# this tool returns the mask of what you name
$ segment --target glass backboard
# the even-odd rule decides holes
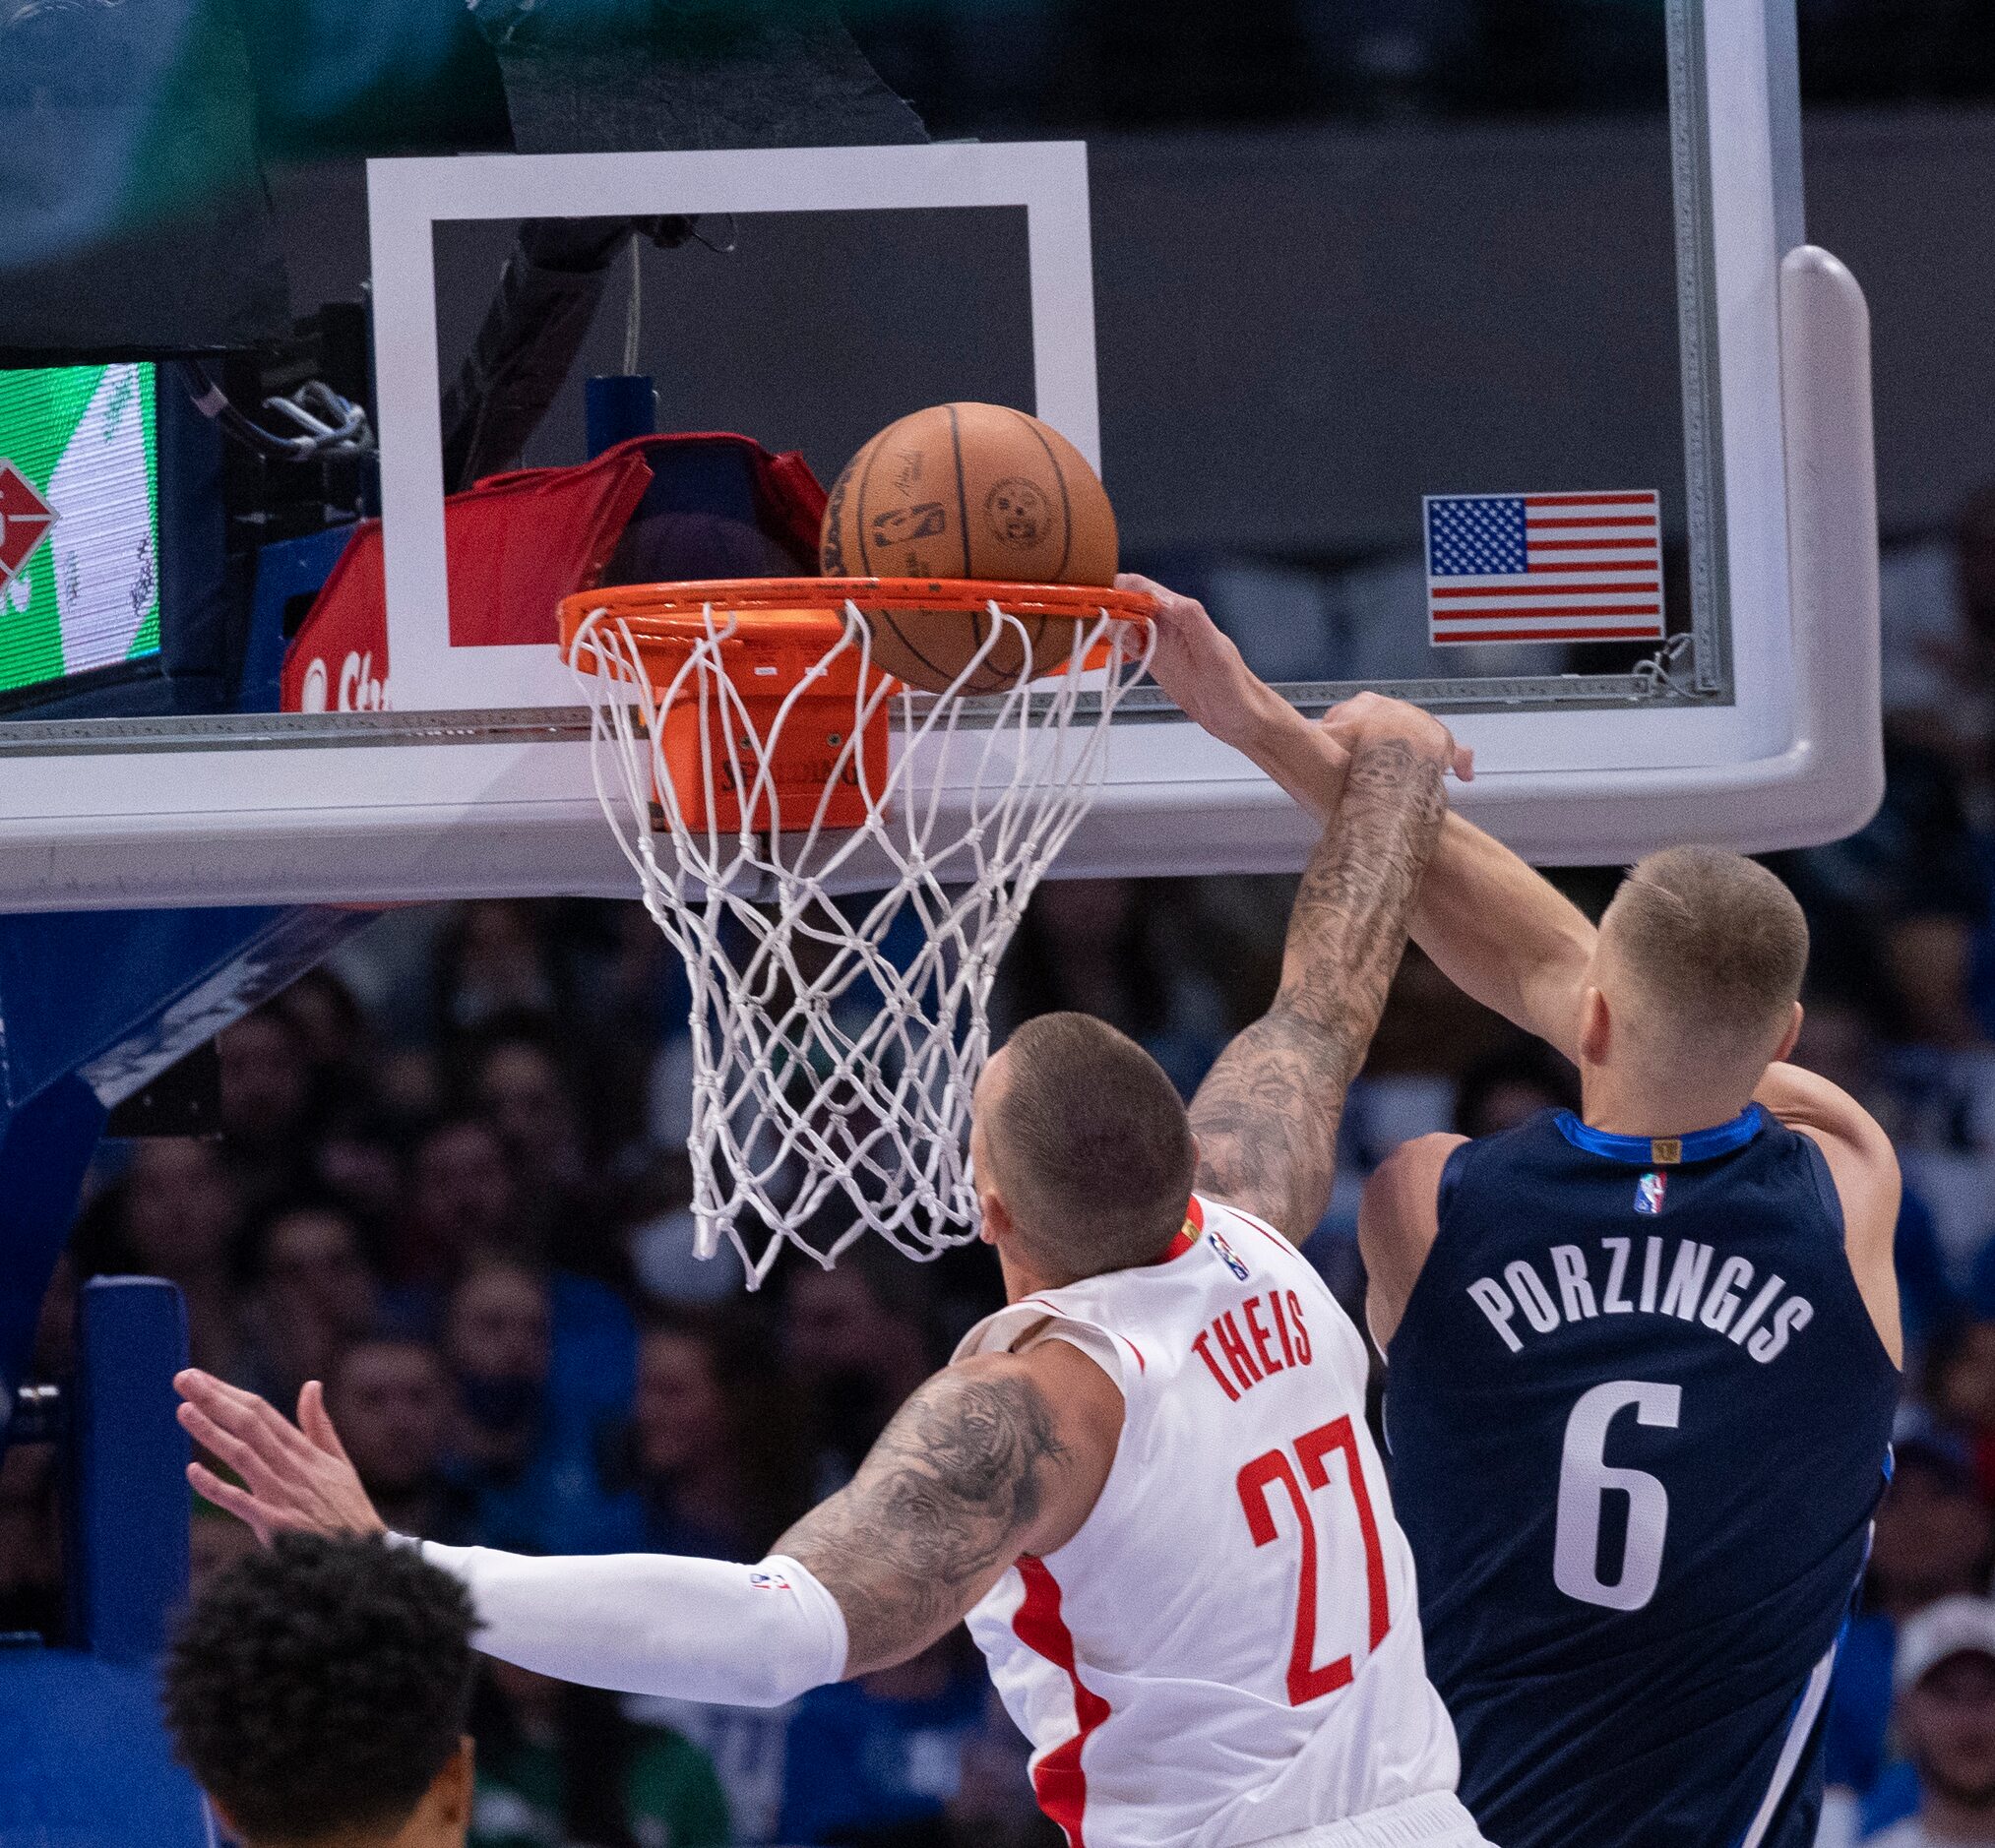
[[[479,445],[461,393],[509,290],[531,292],[533,239],[616,242],[603,284],[534,384],[542,400],[500,465],[574,469],[590,460],[587,381],[638,371],[656,381],[659,429],[736,431],[831,479],[873,429],[927,402],[979,398],[1034,410],[1099,463],[1122,523],[1125,562],[1203,596],[1262,672],[1310,712],[1369,684],[1443,709],[1479,758],[1465,805],[1539,859],[1599,860],[1693,836],[1763,848],[1846,832],[1877,800],[1874,514],[1862,300],[1846,274],[1803,243],[1791,11],[1777,0],[1670,0],[1647,49],[1661,109],[1577,123],[1411,124],[1102,141],[392,159],[371,162],[365,205],[381,488],[381,648],[324,662],[305,711],[246,709],[247,674],[166,713],[0,719],[0,904],[21,907],[629,891],[589,778],[586,719],[539,607],[498,641],[454,609],[444,509]],[[1261,871],[1299,863],[1309,831],[1270,785],[1149,693],[1118,717],[1102,800],[1063,863],[1078,872]],[[293,651],[309,593],[286,599]]]

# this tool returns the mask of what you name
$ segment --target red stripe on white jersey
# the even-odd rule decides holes
[[[1022,1642],[1065,1673],[1072,1689],[1077,1726],[1076,1734],[1044,1755],[1032,1768],[1034,1794],[1044,1815],[1063,1830],[1069,1848],[1085,1848],[1084,1828],[1088,1778],[1081,1758],[1089,1737],[1110,1716],[1110,1703],[1082,1684],[1077,1671],[1074,1642],[1061,1614],[1061,1588],[1043,1561],[1028,1554],[1016,1562],[1026,1595],[1013,1620],[1013,1630]]]

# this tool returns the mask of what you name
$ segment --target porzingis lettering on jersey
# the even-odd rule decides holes
[[[1272,1290],[1251,1296],[1217,1316],[1191,1344],[1229,1400],[1238,1401],[1244,1393],[1276,1373],[1310,1364],[1314,1353],[1303,1319],[1302,1302],[1294,1290]]]
[[[1601,1237],[1595,1259],[1577,1243],[1550,1246],[1544,1266],[1523,1259],[1506,1263],[1500,1275],[1476,1278],[1466,1290],[1511,1353],[1523,1352],[1527,1334],[1545,1335],[1595,1317],[1630,1314],[1669,1316],[1728,1338],[1761,1365],[1774,1361],[1814,1318],[1811,1302],[1787,1291],[1786,1279],[1776,1273],[1759,1276],[1752,1262],[1735,1254],[1718,1259],[1715,1247],[1691,1239]]]

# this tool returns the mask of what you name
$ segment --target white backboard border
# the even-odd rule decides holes
[[[490,219],[1023,207],[1027,221],[1035,414],[1061,431],[1101,470],[1086,144],[1048,142],[767,150],[398,158],[368,162],[389,641],[396,708],[403,711],[569,706],[576,694],[555,647],[449,647],[434,232],[438,222]]]

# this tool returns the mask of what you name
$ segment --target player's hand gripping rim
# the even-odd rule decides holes
[[[1147,592],[1156,601],[1155,640],[1150,671],[1158,686],[1203,729],[1259,761],[1274,738],[1306,721],[1249,668],[1235,644],[1218,629],[1201,603],[1141,575],[1124,573],[1116,580],[1117,588]],[[1422,708],[1373,693],[1363,693],[1329,709],[1315,729],[1318,750],[1327,744],[1340,759],[1339,771],[1360,739],[1397,738],[1436,761],[1465,783],[1473,777],[1473,751],[1457,743],[1447,726]]]
[[[343,1447],[325,1404],[322,1385],[309,1381],[300,1392],[295,1426],[265,1400],[195,1368],[177,1374],[174,1384],[182,1398],[177,1419],[193,1440],[242,1480],[232,1484],[197,1460],[187,1466],[188,1481],[200,1496],[244,1521],[265,1544],[279,1531],[374,1534],[386,1530]]]

